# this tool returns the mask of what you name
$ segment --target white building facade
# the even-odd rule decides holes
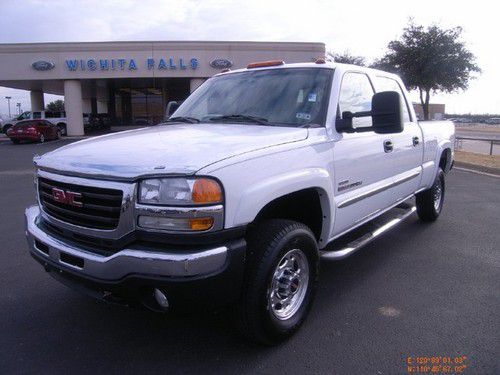
[[[258,42],[201,42],[189,41],[163,42],[152,42],[47,43],[19,44],[0,44],[0,86],[30,90],[31,111],[44,110],[44,93],[64,95],[68,135],[83,135],[83,113],[108,113],[115,125],[155,125],[164,119],[166,105],[170,100],[182,101],[205,80],[224,69],[239,69],[252,62],[278,59],[287,62],[308,62],[325,56],[325,45],[320,43]]]

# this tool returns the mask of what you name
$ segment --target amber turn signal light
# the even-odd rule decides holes
[[[191,230],[196,231],[208,230],[209,229],[213,226],[214,220],[213,218],[209,217],[205,218],[197,218],[189,219],[189,226]]]
[[[204,178],[200,178],[195,181],[192,190],[192,201],[197,204],[220,203],[222,202],[222,190],[219,184],[215,180]]]

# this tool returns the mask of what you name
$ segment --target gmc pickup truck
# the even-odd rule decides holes
[[[188,98],[163,125],[107,135],[70,144],[35,159],[38,204],[25,210],[26,232],[31,254],[53,277],[74,288],[110,302],[145,306],[158,312],[183,308],[232,306],[240,328],[251,340],[271,345],[286,339],[298,329],[311,307],[317,287],[320,261],[337,260],[348,256],[416,212],[421,220],[432,223],[441,213],[445,195],[445,177],[453,162],[454,125],[449,122],[418,122],[402,81],[395,75],[362,67],[320,61],[288,65],[279,60],[251,64],[245,69],[223,72],[209,79]]]

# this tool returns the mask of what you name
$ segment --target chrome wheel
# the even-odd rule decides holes
[[[42,133],[39,138],[40,143],[44,143],[45,141],[44,135]]]
[[[438,183],[434,188],[433,195],[434,207],[437,212],[441,209],[440,208],[443,192],[442,185],[441,181],[438,181]]]
[[[268,290],[268,308],[277,319],[281,320],[285,320],[290,318],[298,311],[304,300],[308,288],[309,280],[309,264],[306,256],[302,250],[298,249],[294,249],[289,251],[282,257],[274,271]]]

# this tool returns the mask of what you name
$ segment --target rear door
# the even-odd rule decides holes
[[[390,91],[395,91],[400,93],[403,103],[404,129],[402,133],[387,134],[387,137],[393,145],[392,158],[391,164],[393,171],[395,184],[393,189],[394,195],[394,201],[400,200],[414,193],[420,184],[421,174],[421,168],[423,157],[423,146],[422,133],[416,118],[412,118],[412,114],[406,97],[400,82],[393,78],[388,76],[378,75],[374,79],[375,88],[377,92]]]
[[[390,189],[393,180],[394,174],[390,153],[384,151],[384,143],[389,135],[381,135],[369,130],[372,124],[371,117],[353,118],[353,127],[358,128],[366,127],[367,132],[351,133],[341,133],[342,138],[334,144],[334,176],[335,202],[337,207],[333,235],[336,236],[363,221],[368,219],[389,206],[393,201]],[[338,111],[337,117],[341,118],[343,111],[353,112],[370,111],[372,97],[375,91],[367,74],[355,71],[345,72],[342,79],[339,96]]]

